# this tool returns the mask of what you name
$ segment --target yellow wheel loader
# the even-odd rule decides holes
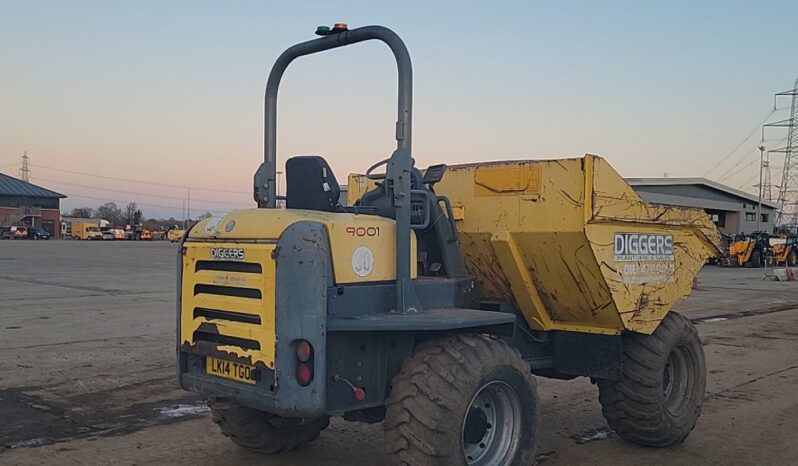
[[[418,170],[412,158],[412,75],[410,55],[400,37],[386,27],[370,26],[349,30],[342,24],[316,30],[322,37],[292,46],[279,57],[268,77],[265,100],[265,158],[253,179],[257,207],[199,221],[179,241],[177,319],[178,374],[181,387],[208,396],[212,415],[224,435],[244,448],[263,453],[289,452],[316,439],[334,415],[354,422],[383,423],[386,453],[392,465],[528,465],[534,463],[542,410],[534,377],[589,378],[597,384],[605,418],[620,437],[642,445],[663,447],[684,441],[697,422],[705,394],[705,356],[697,333],[689,320],[669,310],[675,301],[690,292],[692,280],[708,256],[717,254],[720,235],[705,212],[647,205],[602,158],[594,156],[559,160],[492,162]],[[370,40],[383,41],[394,55],[399,72],[395,152],[348,181],[353,207],[339,204],[339,184],[329,164],[317,155],[287,159],[285,209],[277,208],[276,108],[278,87],[287,66],[299,57]]]

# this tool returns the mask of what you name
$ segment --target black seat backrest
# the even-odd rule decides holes
[[[326,160],[319,156],[295,156],[286,161],[286,207],[290,209],[300,209],[324,211],[331,212],[337,210],[339,204],[340,188],[336,179]]]

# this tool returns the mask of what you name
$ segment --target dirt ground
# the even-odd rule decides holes
[[[368,426],[335,420],[318,441],[300,451],[278,456],[258,456],[239,449],[220,434],[199,397],[176,387],[174,330],[175,246],[167,243],[47,241],[43,242],[1,241],[0,252],[0,464],[31,465],[141,464],[240,465],[371,465],[383,462],[381,425]],[[616,465],[798,464],[798,283],[765,281],[762,270],[706,268],[699,277],[699,288],[676,308],[695,321],[705,345],[708,365],[707,401],[694,433],[681,445],[666,449],[641,448],[613,437],[578,444],[577,437],[606,429],[597,398],[597,389],[584,378],[571,381],[539,380],[543,417],[538,462],[547,466],[579,464]]]

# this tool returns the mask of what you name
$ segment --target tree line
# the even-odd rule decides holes
[[[149,219],[145,218],[142,212],[138,207],[136,203],[132,202],[122,207],[113,202],[107,202],[95,208],[87,207],[74,208],[67,216],[81,218],[103,219],[114,225],[124,226],[129,225],[141,224],[146,228],[156,230],[168,228],[169,226],[182,224],[182,220],[178,220],[173,217],[166,219]],[[206,212],[197,218],[197,220],[207,218],[212,216],[211,212]]]

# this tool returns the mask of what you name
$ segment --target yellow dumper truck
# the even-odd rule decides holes
[[[257,207],[203,220],[187,230],[178,247],[178,378],[183,388],[209,396],[213,418],[224,434],[243,447],[266,454],[290,451],[316,439],[333,416],[366,423],[383,422],[385,450],[391,463],[411,465],[533,465],[542,409],[536,390],[536,376],[572,379],[584,375],[596,383],[607,422],[624,440],[661,448],[683,441],[696,424],[704,401],[706,367],[701,343],[691,321],[670,310],[674,302],[690,292],[693,279],[707,257],[718,253],[720,235],[705,212],[647,205],[602,158],[594,156],[558,160],[493,162],[417,169],[411,156],[412,78],[410,57],[400,37],[385,27],[371,26],[350,30],[342,24],[317,29],[320,38],[287,48],[273,67],[266,86],[265,157],[253,180]],[[339,183],[325,159],[315,155],[287,159],[285,209],[277,208],[276,106],[278,85],[287,66],[298,57],[368,40],[382,41],[392,50],[398,66],[397,150],[362,174],[349,177],[349,195],[356,205],[339,205]]]

